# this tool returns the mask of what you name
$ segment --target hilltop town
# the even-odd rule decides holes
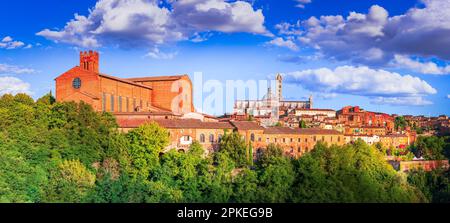
[[[60,102],[65,101],[82,101],[92,106],[95,111],[113,113],[121,131],[127,132],[146,123],[155,122],[170,132],[170,142],[165,151],[173,149],[180,151],[187,151],[193,142],[198,141],[207,154],[217,151],[222,137],[226,131],[237,131],[253,149],[254,159],[270,144],[277,144],[282,148],[285,155],[297,158],[312,150],[319,141],[331,145],[342,145],[360,140],[368,144],[386,148],[386,159],[396,161],[419,161],[414,164],[431,169],[433,164],[409,153],[407,147],[413,144],[419,135],[444,135],[450,133],[450,119],[444,115],[437,117],[413,116],[402,116],[364,110],[358,106],[346,106],[338,110],[313,107],[313,99],[311,95],[307,101],[288,101],[283,99],[282,91],[283,77],[277,74],[275,94],[269,87],[265,96],[258,100],[237,100],[232,114],[216,117],[195,111],[193,104],[193,85],[188,75],[142,77],[138,78],[120,78],[99,72],[99,52],[80,52],[80,63],[56,78],[56,100]]]

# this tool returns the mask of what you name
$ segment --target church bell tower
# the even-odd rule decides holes
[[[276,79],[276,97],[278,101],[282,101],[283,100],[282,95],[282,76],[279,74],[277,74]]]
[[[99,53],[95,51],[89,50],[91,51],[85,51],[80,52],[80,63],[79,67],[85,70],[91,71],[97,73],[99,73]]]

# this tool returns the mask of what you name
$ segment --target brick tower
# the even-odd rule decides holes
[[[282,76],[279,74],[277,74],[276,79],[276,97],[277,99],[275,100],[281,101],[283,100],[282,95]]]
[[[82,68],[82,69],[94,72],[99,73],[99,56],[98,52],[89,50],[91,51],[81,51],[80,54],[80,68]]]

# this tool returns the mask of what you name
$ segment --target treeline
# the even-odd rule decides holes
[[[319,143],[314,150],[298,159],[291,159],[283,155],[279,147],[271,145],[259,157],[255,164],[249,156],[252,152],[238,134],[230,132],[223,136],[220,151],[205,157],[201,146],[195,142],[187,153],[172,150],[166,153],[161,152],[168,144],[168,132],[156,124],[144,125],[125,134],[117,131],[117,125],[113,116],[107,113],[95,113],[88,104],[71,102],[57,103],[51,95],[47,95],[36,101],[24,94],[4,95],[0,98],[0,202],[433,202],[449,202],[449,172],[424,173],[420,172],[408,175],[398,173],[385,162],[383,154],[375,146],[371,147],[360,141],[352,145],[338,146],[329,146]]]

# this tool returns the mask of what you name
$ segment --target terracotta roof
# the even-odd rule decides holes
[[[288,134],[307,135],[340,135],[343,134],[335,130],[322,129],[316,128],[299,128],[279,127],[269,127],[264,130],[264,134]]]
[[[120,115],[129,116],[143,116],[160,115],[167,115],[180,116],[182,115],[171,113],[173,112],[167,111],[159,110],[161,111],[140,112],[113,112],[112,114],[116,115],[117,116],[122,116]]]
[[[133,82],[129,80],[116,77],[100,73],[99,72],[99,76],[100,76],[110,79],[118,81],[125,83],[126,83],[137,86],[149,89],[153,89],[149,86],[144,85],[137,83]]]
[[[178,80],[182,78],[184,76],[188,76],[186,75],[174,75],[172,76],[158,76],[142,77],[132,78],[128,78],[125,80],[134,81],[167,81]]]
[[[251,121],[231,121],[231,124],[239,130],[263,130],[265,129],[256,123],[257,122]]]
[[[309,109],[303,108],[299,108],[294,110],[307,111],[330,111],[335,112],[335,110],[329,109],[316,109],[318,108],[314,109]]]
[[[407,135],[403,134],[388,134],[390,135],[379,136],[382,137],[407,137]]]
[[[152,121],[153,120],[145,119],[117,119],[117,123],[120,129],[121,128],[136,128],[143,124],[147,123]]]
[[[383,129],[386,127],[382,126],[360,126],[354,125],[352,126],[346,126],[344,127],[353,128],[383,128]]]
[[[230,123],[226,122],[202,122],[201,120],[195,119],[173,119],[171,120],[167,119],[163,119],[161,120],[155,120],[159,125],[165,128],[180,129],[233,129],[233,127]]]

